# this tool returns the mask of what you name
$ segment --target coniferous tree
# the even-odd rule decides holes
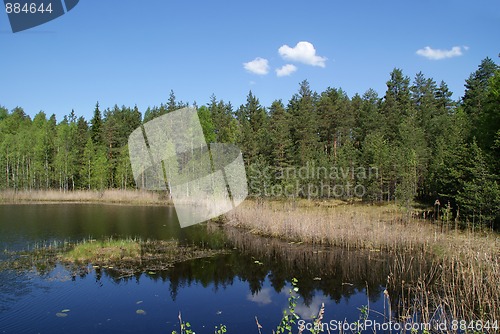
[[[318,136],[318,117],[316,107],[317,96],[310,88],[309,81],[305,80],[300,83],[299,92],[293,96],[288,105],[288,112],[291,117],[291,135],[295,153],[295,163],[300,166],[304,166],[308,163],[312,163],[317,156],[319,139]]]
[[[214,127],[215,137],[215,142],[228,143],[236,143],[239,139],[239,131],[238,127],[237,122],[233,114],[233,110],[232,105],[221,100],[217,101],[215,95],[212,95],[208,107],[209,112],[212,118],[212,122]]]
[[[494,223],[500,216],[500,188],[495,176],[491,174],[483,152],[474,139],[472,143],[463,151],[460,163],[454,168],[454,172],[458,175],[459,189],[456,197],[458,206],[460,207],[460,211],[468,221],[476,225],[494,228]]]
[[[360,136],[359,139],[362,144],[367,135],[372,133],[378,130],[383,128],[384,124],[383,116],[380,113],[380,99],[377,92],[372,89],[370,89],[364,93],[362,97],[362,102],[359,111],[359,116],[358,120]]]
[[[267,133],[266,134],[267,118],[266,110],[261,106],[257,97],[250,91],[247,97],[247,101],[245,105],[240,106],[236,114],[240,127],[241,136],[239,140],[239,144],[243,152],[243,155],[248,165],[249,165],[263,159],[264,155]]]
[[[103,140],[102,135],[102,117],[101,112],[99,108],[99,104],[97,101],[94,111],[93,117],[90,122],[90,137],[92,140],[94,145],[98,145],[102,144]]]
[[[497,166],[500,167],[499,160],[500,162],[500,152],[497,145],[495,145],[500,129],[500,70],[497,70],[494,75],[490,78],[485,97],[485,101],[483,110],[477,121],[477,127],[481,130],[478,134],[478,142],[486,153],[491,154],[492,159],[497,162]]]
[[[402,118],[412,113],[412,106],[410,98],[410,88],[409,84],[410,80],[407,76],[404,76],[402,70],[398,69],[394,69],[390,75],[390,79],[387,83],[387,90],[382,104],[380,109],[384,119],[384,133],[390,141],[397,139],[398,132],[396,130],[401,122]]]
[[[289,123],[289,117],[281,100],[275,100],[270,107],[269,131],[271,166],[281,169],[288,167],[292,164],[291,152],[292,144],[290,136]]]

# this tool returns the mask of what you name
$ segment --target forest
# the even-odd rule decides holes
[[[491,58],[485,58],[465,81],[465,94],[455,101],[445,81],[439,83],[420,72],[412,79],[396,68],[390,73],[385,94],[381,97],[373,89],[350,97],[340,88],[328,88],[320,93],[312,91],[307,79],[300,83],[298,90],[288,101],[276,100],[269,106],[263,106],[251,91],[245,103],[237,108],[213,95],[207,105],[195,106],[208,142],[235,143],[243,152],[251,195],[259,197],[277,197],[285,195],[277,189],[286,189],[298,197],[320,199],[330,197],[351,201],[356,200],[371,203],[396,202],[408,208],[416,203],[437,204],[463,224],[499,229],[500,220],[500,68]],[[98,102],[90,120],[77,116],[73,110],[60,121],[42,111],[31,119],[20,106],[10,110],[0,106],[0,189],[20,191],[57,189],[61,191],[119,189],[132,189],[136,188],[130,165],[127,143],[129,134],[142,124],[158,116],[189,105],[177,100],[172,90],[167,102],[140,112],[137,107],[117,106],[102,110]],[[340,185],[344,191],[337,193],[317,191],[326,187],[331,190]],[[284,173],[307,167],[308,173]]]

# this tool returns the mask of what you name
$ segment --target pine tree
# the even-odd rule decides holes
[[[390,200],[391,196],[390,190],[392,185],[391,180],[391,173],[393,166],[393,156],[387,139],[386,139],[381,131],[376,131],[367,135],[362,145],[362,160],[366,170],[368,171],[367,176],[363,182],[366,192],[365,199],[372,201],[377,201],[381,202],[385,200]]]
[[[312,91],[307,80],[300,82],[299,92],[293,96],[288,105],[288,112],[291,117],[291,135],[295,151],[295,161],[297,165],[305,166],[308,163],[312,163],[319,154],[319,149],[318,145],[319,141],[318,132],[318,117],[316,107],[317,96]]]
[[[90,138],[91,138],[94,145],[98,145],[102,143],[103,142],[102,133],[102,117],[101,112],[99,108],[99,103],[97,102],[94,110],[94,114],[92,120],[91,118],[90,127]]]
[[[396,130],[404,117],[413,113],[410,95],[410,89],[409,85],[410,79],[406,76],[404,76],[402,70],[398,69],[394,69],[390,75],[390,79],[387,83],[387,90],[380,110],[384,118],[384,132],[389,140],[396,140],[398,132]]]
[[[236,115],[240,126],[241,138],[240,136],[239,144],[242,150],[244,158],[247,164],[250,165],[258,160],[262,160],[264,157],[264,152],[266,148],[267,140],[267,134],[266,130],[267,122],[267,115],[265,109],[260,104],[259,100],[250,91],[247,97],[247,102],[239,108]]]
[[[285,168],[291,165],[292,162],[291,157],[291,152],[292,144],[290,136],[289,123],[289,117],[281,100],[274,100],[270,108],[270,112],[269,129],[271,165],[279,169]]]
[[[478,117],[477,126],[479,130],[478,137],[478,143],[487,154],[491,154],[492,160],[496,161],[499,168],[500,168],[500,151],[495,144],[495,141],[500,130],[500,70],[497,70],[494,75],[490,78],[488,87],[486,93],[483,111]]]
[[[362,97],[362,101],[359,112],[359,116],[358,120],[360,136],[359,139],[361,143],[365,140],[366,136],[374,132],[379,129],[383,128],[384,124],[383,117],[380,113],[380,99],[377,92],[373,89],[369,89],[364,93]]]
[[[463,107],[469,118],[471,126],[471,136],[474,136],[479,139],[480,144],[482,144],[481,131],[481,120],[486,102],[489,83],[490,78],[493,76],[498,67],[490,58],[484,58],[476,71],[472,73],[466,81],[465,87],[466,89],[462,101]]]
[[[465,216],[467,220],[475,225],[482,226],[493,227],[494,222],[500,218],[500,188],[496,179],[490,172],[483,152],[474,139],[464,152],[461,163],[455,167],[455,173],[460,176],[458,180],[460,187],[457,196],[457,204],[459,205],[461,214]]]
[[[233,110],[232,105],[221,100],[217,101],[216,96],[212,94],[210,102],[208,105],[208,109],[211,116],[215,134],[215,142],[226,143],[236,143],[239,138],[239,131],[237,122],[233,114]]]

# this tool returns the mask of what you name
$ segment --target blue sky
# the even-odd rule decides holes
[[[42,110],[49,114],[55,113],[59,120],[72,109],[89,119],[97,100],[103,109],[115,105],[138,106],[142,113],[149,106],[166,102],[171,88],[179,100],[206,104],[212,94],[233,104],[235,108],[244,102],[250,89],[266,107],[276,98],[286,102],[297,91],[301,80],[308,79],[312,89],[320,92],[329,87],[341,87],[351,96],[373,87],[383,97],[390,71],[396,66],[412,78],[419,71],[439,82],[445,80],[458,99],[463,93],[464,81],[483,59],[488,56],[498,63],[500,22],[500,2],[496,0],[462,1],[443,0],[395,1],[245,1],[102,0],[82,0],[74,9],[58,19],[26,31],[12,34],[6,13],[0,12],[0,71],[1,75],[0,104],[10,109],[21,105],[31,117]],[[280,77],[276,69],[282,69]]]

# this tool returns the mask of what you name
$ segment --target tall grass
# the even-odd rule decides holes
[[[47,190],[18,191],[8,190],[0,191],[0,203],[23,203],[27,202],[34,203],[59,202],[81,202],[104,203],[118,203],[151,205],[156,204],[164,204],[169,202],[162,193],[136,190],[128,190],[108,189],[110,190],[97,191],[85,190],[69,191]]]
[[[325,205],[321,203],[302,205],[298,203],[274,202],[253,202],[249,201],[226,216],[228,225],[245,228],[256,234],[277,237],[281,239],[352,248],[388,251],[394,255],[394,260],[390,267],[387,295],[399,320],[414,319],[421,321],[441,320],[488,321],[492,322],[500,320],[500,236],[494,233],[473,231],[445,230],[438,224],[412,218],[407,212],[395,206]]]
[[[391,268],[391,275],[389,279],[390,294],[393,298],[394,306],[400,318],[410,318],[417,314],[420,319],[425,322],[440,321],[465,320],[468,324],[472,321],[488,321],[492,324],[500,318],[500,281],[499,240],[497,236],[487,235],[458,234],[449,235],[445,244],[436,247],[439,251],[430,256],[421,252],[413,253],[405,252],[398,254]]]
[[[351,248],[364,248],[376,250],[403,250],[429,249],[432,244],[440,244],[444,239],[444,235],[439,232],[439,228],[424,221],[414,220],[407,222],[407,214],[396,206],[336,205],[332,207],[320,204],[314,206],[283,202],[254,202],[248,201],[225,216],[229,225],[248,229],[255,233],[289,240]]]

